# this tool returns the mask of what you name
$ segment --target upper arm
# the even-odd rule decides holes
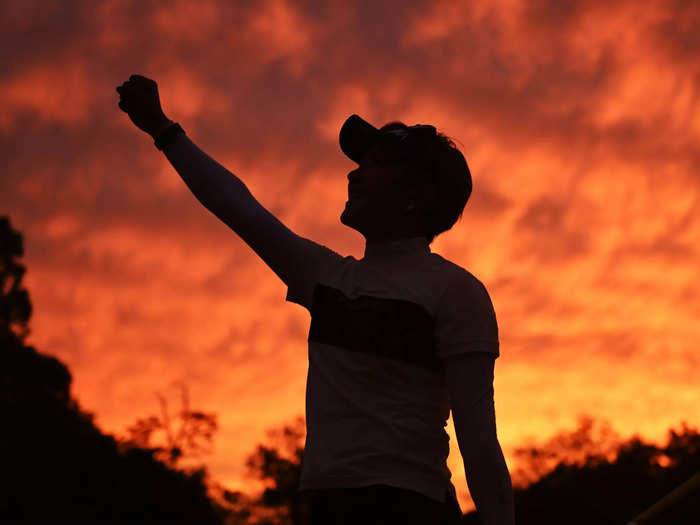
[[[288,287],[286,300],[298,303],[310,309],[311,294],[314,282],[331,266],[343,259],[341,255],[325,246],[298,235],[290,229],[264,207],[249,192],[245,200],[238,199],[235,217],[228,218],[226,211],[221,211],[216,215],[237,233],[275,273]]]
[[[495,357],[491,354],[480,352],[466,352],[449,357],[444,362],[445,377],[449,394],[451,409],[460,450],[465,460],[482,450],[484,446],[497,444],[493,383],[494,377]]]

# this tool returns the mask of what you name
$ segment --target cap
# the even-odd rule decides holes
[[[406,153],[415,152],[415,146],[419,143],[426,145],[437,136],[435,126],[418,124],[418,125],[382,130],[378,129],[354,113],[345,122],[340,131],[339,140],[342,151],[352,160],[359,163],[364,153],[380,142],[387,142],[397,146]]]

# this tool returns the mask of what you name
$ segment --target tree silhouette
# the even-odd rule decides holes
[[[15,259],[23,255],[23,236],[11,227],[9,217],[0,217],[0,275],[2,286],[0,290],[0,410],[3,426],[0,435],[0,519],[162,519],[220,524],[230,515],[206,495],[206,469],[187,472],[172,469],[154,457],[151,450],[133,447],[123,452],[114,437],[102,433],[94,424],[92,414],[83,410],[70,394],[71,375],[66,366],[54,357],[40,354],[34,347],[25,345],[31,311],[29,296],[21,282],[26,268]]]
[[[22,285],[22,279],[26,271],[25,267],[15,259],[24,255],[22,234],[11,228],[9,217],[0,215],[0,344],[5,346],[22,344],[30,332],[28,322],[32,312],[32,308],[28,292]]]
[[[543,445],[537,446],[533,445],[517,447],[514,451],[517,467],[510,473],[515,487],[525,487],[542,478],[551,471],[561,462],[583,465],[590,457],[614,458],[620,443],[620,436],[606,422],[597,422],[591,417],[585,414],[578,417],[578,427],[572,432],[561,432],[551,437]]]
[[[259,479],[267,485],[259,499],[252,502],[253,506],[269,511],[259,525],[277,525],[290,524],[295,525],[308,522],[308,508],[305,501],[301,499],[298,490],[303,456],[305,431],[305,419],[298,415],[293,422],[284,426],[280,429],[268,429],[267,436],[271,443],[258,445],[254,453],[250,454],[246,461],[249,476]]]
[[[168,413],[167,400],[162,394],[156,393],[161,409],[161,415],[138,419],[136,423],[127,429],[130,437],[121,444],[126,448],[137,447],[152,450],[155,456],[173,468],[182,457],[199,457],[204,454],[210,454],[214,431],[218,429],[216,414],[190,410],[187,386],[180,382],[182,408],[178,413],[177,417],[180,421],[179,428],[175,431],[173,417]],[[165,443],[161,446],[152,447],[151,441],[153,434],[160,432],[164,435]],[[200,444],[201,439],[208,443],[210,447],[205,447]]]
[[[580,428],[570,433],[564,432],[550,439],[542,448],[530,447],[521,449],[519,456],[528,463],[522,471],[536,472],[542,469],[544,457],[548,462],[555,455],[561,458],[555,466],[539,479],[524,487],[514,488],[517,524],[600,524],[623,525],[700,470],[700,433],[683,422],[681,431],[670,429],[668,443],[663,447],[645,443],[637,435],[618,444],[614,459],[609,457],[612,432],[602,431],[602,438],[596,440],[590,436],[593,421],[588,416],[580,418]],[[700,499],[691,497],[683,500],[667,511],[647,523],[673,525],[700,523]]]

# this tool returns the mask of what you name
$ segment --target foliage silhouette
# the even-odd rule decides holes
[[[259,499],[253,502],[254,506],[269,510],[266,520],[260,523],[267,525],[300,524],[308,522],[308,508],[298,491],[301,472],[301,464],[303,457],[305,430],[305,419],[299,415],[295,420],[279,429],[269,429],[267,435],[272,444],[259,444],[254,453],[250,454],[246,461],[249,476],[261,480],[267,485]]]
[[[524,468],[534,473],[542,469],[542,457],[551,458],[553,446],[557,446],[560,459],[554,468],[527,486],[514,488],[517,524],[600,524],[623,525],[700,470],[700,433],[683,422],[681,431],[670,430],[667,444],[661,447],[643,442],[637,435],[617,444],[614,457],[609,457],[612,449],[609,431],[603,431],[602,438],[597,440],[591,437],[592,419],[585,416],[580,419],[580,427],[571,433],[563,432],[550,439],[543,448],[519,448],[520,458],[531,463]],[[691,523],[700,523],[700,499],[690,497],[683,500],[666,512],[654,518],[649,524],[683,525]],[[581,450],[588,449],[587,453],[581,459]]]
[[[201,438],[211,446],[214,432],[218,429],[218,425],[216,415],[190,409],[188,391],[185,384],[180,383],[182,406],[176,417],[181,421],[178,431],[174,429],[173,417],[168,413],[167,400],[162,394],[156,392],[161,408],[161,415],[138,419],[136,423],[127,429],[130,437],[121,444],[124,448],[137,447],[152,450],[155,457],[166,463],[169,467],[174,468],[182,457],[198,457],[211,452],[211,448],[204,447],[199,442]],[[153,434],[160,432],[164,434],[165,442],[163,446],[152,447],[151,441]]]
[[[20,233],[12,229],[8,216],[0,218],[0,284],[0,407],[3,418],[3,429],[0,435],[0,464],[2,468],[2,485],[0,489],[0,519],[163,519],[215,524],[224,523],[225,511],[206,495],[206,469],[187,472],[172,469],[155,458],[152,451],[136,447],[122,450],[113,436],[103,434],[94,424],[92,414],[82,409],[70,393],[71,375],[66,366],[56,358],[40,354],[34,347],[23,344],[29,331],[28,324],[32,309],[28,294],[21,282],[26,268],[15,259],[23,255],[23,239]]]
[[[28,322],[32,312],[32,308],[28,292],[22,285],[22,279],[26,271],[25,267],[15,259],[24,255],[22,234],[11,228],[9,217],[0,215],[0,339],[1,346],[21,344],[30,333]]]
[[[561,432],[551,437],[541,446],[524,445],[513,450],[517,465],[511,474],[514,487],[525,487],[542,478],[556,467],[560,462],[575,463],[582,466],[588,457],[599,457],[614,458],[620,443],[620,437],[607,423],[597,422],[590,416],[583,415],[578,418],[578,427],[570,432]]]

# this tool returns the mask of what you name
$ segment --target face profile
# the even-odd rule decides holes
[[[422,233],[413,233],[416,229],[414,214],[407,213],[407,207],[413,205],[413,209],[419,208],[418,196],[406,174],[405,167],[394,153],[381,145],[377,145],[364,153],[357,168],[348,174],[348,198],[340,218],[342,223],[360,232],[369,240],[378,240],[417,235]]]

